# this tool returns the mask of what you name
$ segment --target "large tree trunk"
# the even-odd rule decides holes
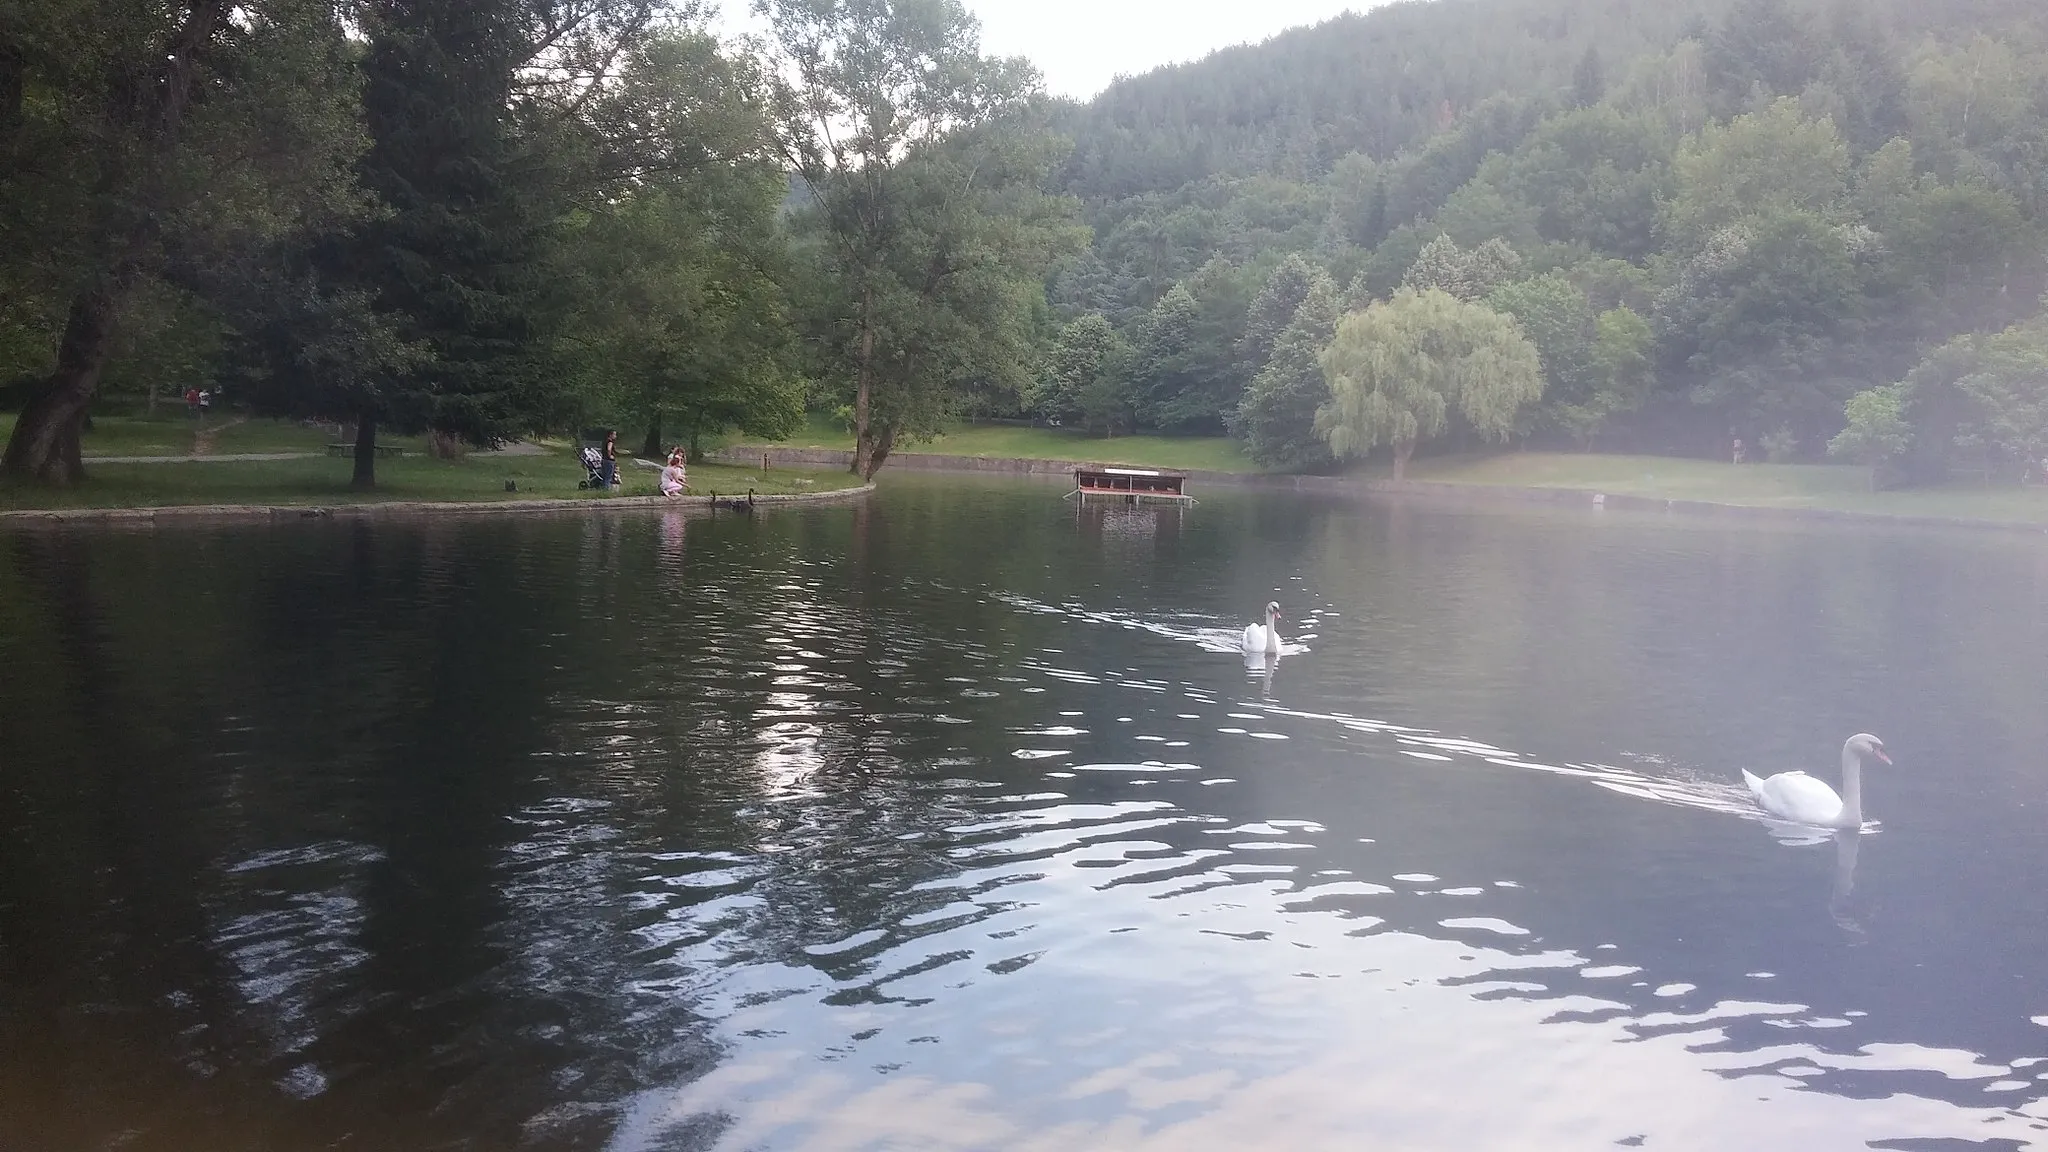
[[[151,211],[143,212],[143,222],[130,229],[106,273],[72,300],[55,369],[22,411],[0,463],[0,473],[55,484],[72,484],[84,479],[78,439],[82,422],[111,352],[119,312],[141,272],[144,255],[156,227]],[[185,113],[203,89],[202,55],[227,20],[229,0],[186,0],[183,23],[157,56],[141,61],[141,98],[116,112],[138,131],[140,145],[158,160],[172,155],[177,145]],[[10,143],[19,128],[25,91],[25,63],[12,44],[0,48],[0,143]],[[102,175],[101,194],[117,193],[118,164]],[[126,198],[154,191],[130,188]],[[120,232],[120,226],[106,221],[108,231]]]
[[[84,478],[79,445],[80,427],[113,346],[119,308],[133,277],[126,273],[84,290],[73,301],[60,346],[56,367],[21,412],[0,463],[0,470],[11,476],[60,485],[74,484]]]
[[[662,451],[661,442],[662,423],[658,413],[650,420],[641,454],[642,458],[651,460],[665,459],[666,454]]]
[[[1394,458],[1393,479],[1397,482],[1405,481],[1405,470],[1415,447],[1415,440],[1398,440],[1393,444]]]
[[[366,413],[359,415],[354,450],[354,466],[351,486],[358,490],[369,490],[375,488],[376,434],[376,422],[374,416]]]
[[[863,291],[860,340],[857,355],[857,380],[854,414],[856,446],[851,470],[864,480],[869,479],[881,464],[873,456],[874,442],[870,419],[874,338],[873,319],[873,291],[871,287]]]
[[[866,467],[860,471],[861,478],[865,481],[871,480],[884,464],[892,449],[895,430],[894,425],[885,425],[867,441],[868,451]]]

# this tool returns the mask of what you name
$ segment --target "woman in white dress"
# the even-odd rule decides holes
[[[672,498],[683,494],[686,484],[686,468],[683,450],[679,447],[672,452],[667,464],[660,474],[660,491],[663,496]]]

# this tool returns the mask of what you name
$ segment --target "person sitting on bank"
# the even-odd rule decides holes
[[[673,450],[660,476],[660,491],[663,496],[672,498],[683,494],[687,483],[685,457],[682,449],[678,448]]]

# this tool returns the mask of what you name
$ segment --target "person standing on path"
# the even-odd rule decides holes
[[[617,470],[617,455],[616,442],[617,434],[615,430],[607,432],[602,452],[602,480],[607,489],[620,487]]]

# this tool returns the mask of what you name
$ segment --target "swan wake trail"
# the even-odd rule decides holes
[[[1610,792],[1657,803],[1760,820],[1764,818],[1740,785],[1686,775],[1661,775],[1604,763],[1550,763],[1483,742],[1341,713],[1318,713],[1289,709],[1266,702],[1244,702],[1237,706],[1295,720],[1334,724],[1351,731],[1385,734],[1395,742],[1398,750],[1414,759],[1442,763],[1476,760],[1497,766],[1579,779]],[[1655,757],[1643,757],[1649,762],[1663,763]]]
[[[1313,724],[1334,724],[1349,731],[1380,734],[1393,741],[1398,752],[1413,760],[1447,765],[1473,760],[1500,767],[1579,779],[1610,793],[1664,805],[1742,818],[1764,824],[1777,838],[1792,844],[1817,843],[1828,837],[1813,830],[1784,825],[1760,810],[1739,780],[1723,780],[1691,774],[1652,754],[1623,754],[1663,770],[1656,772],[1597,762],[1551,763],[1481,741],[1342,713],[1317,713],[1286,708],[1267,701],[1244,701],[1237,708]],[[1214,626],[1212,616],[1186,612],[1162,621],[1129,613],[1085,608],[1075,604],[1053,605],[1012,593],[991,592],[989,597],[1019,610],[1148,633],[1218,654],[1240,654],[1242,630]],[[1311,652],[1305,641],[1317,638],[1311,630],[1283,639],[1282,656]],[[1325,611],[1313,608],[1304,615],[1304,627],[1312,627]],[[1870,822],[1864,831],[1875,831],[1877,826]]]
[[[1192,613],[1179,614],[1171,623],[1152,620],[1128,613],[1084,608],[1076,604],[1054,605],[1011,593],[991,592],[992,599],[1023,611],[1044,615],[1058,615],[1085,622],[1145,632],[1179,642],[1194,644],[1206,651],[1222,654],[1239,654],[1242,650],[1243,623],[1232,627],[1216,626],[1214,616]],[[1304,641],[1316,639],[1315,632],[1306,631],[1293,636],[1282,635],[1281,655],[1295,655],[1312,651]],[[1304,615],[1303,626],[1311,626],[1322,614],[1321,609],[1312,609]]]

